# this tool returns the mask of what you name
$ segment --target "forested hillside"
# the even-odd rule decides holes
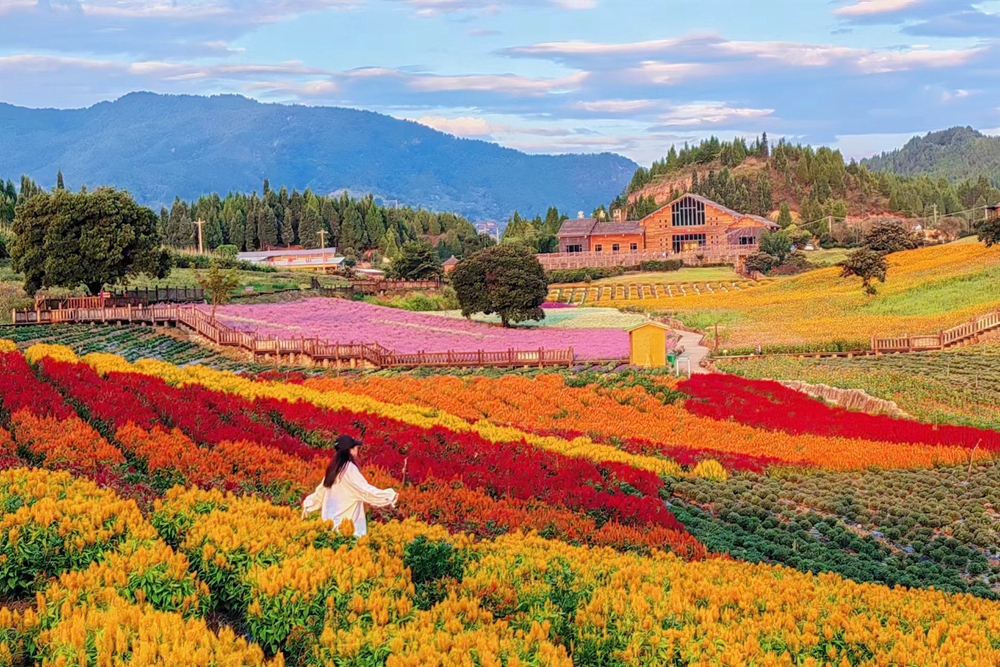
[[[406,207],[382,207],[369,195],[357,200],[342,192],[339,196],[321,196],[308,189],[302,192],[281,187],[275,191],[266,178],[259,189],[249,194],[231,192],[224,196],[214,193],[189,202],[176,197],[171,206],[159,208],[160,230],[165,244],[175,249],[197,247],[196,220],[204,221],[203,240],[206,249],[214,249],[222,245],[233,245],[241,252],[280,246],[301,246],[306,248],[335,247],[348,256],[360,256],[372,250],[393,258],[406,241],[422,239],[434,244],[442,260],[454,254],[460,257],[491,244],[489,237],[479,235],[467,219],[452,213],[439,213]],[[22,177],[19,188],[10,180],[0,179],[0,227],[13,221],[16,204],[41,190],[30,178]],[[63,180],[60,172],[57,183]]]
[[[901,148],[866,160],[862,163],[872,170],[912,176],[923,175],[957,181],[984,176],[996,186],[1000,186],[1000,137],[989,137],[969,127],[956,127],[943,131],[930,133],[922,137],[915,137]]]
[[[942,177],[904,176],[876,171],[854,161],[846,162],[840,152],[829,148],[794,145],[783,140],[772,146],[765,135],[750,142],[740,137],[729,143],[712,138],[694,146],[672,147],[667,156],[647,169],[639,167],[626,191],[611,205],[627,206],[630,219],[640,218],[683,192],[693,191],[739,211],[774,217],[781,204],[787,204],[796,219],[808,224],[828,218],[837,220],[895,215],[918,218],[949,215],[978,208],[1000,201],[1000,191],[983,176],[954,183]]]
[[[543,214],[551,204],[567,210],[588,209],[610,200],[626,185],[637,164],[618,155],[530,155],[483,141],[460,139],[417,123],[354,109],[266,104],[238,96],[172,96],[137,93],[79,110],[26,109],[0,103],[0,174],[27,175],[49,188],[58,169],[65,174],[67,187],[110,185],[129,190],[140,203],[151,206],[170,205],[176,195],[188,201],[213,192],[252,192],[268,176],[274,183],[327,196],[345,191],[357,196],[372,193],[384,200],[439,211],[453,211],[474,220],[503,220],[517,210],[530,215]]]

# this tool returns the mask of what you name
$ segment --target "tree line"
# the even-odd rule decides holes
[[[203,196],[192,202],[176,199],[170,208],[162,207],[159,216],[165,244],[176,249],[197,246],[195,220],[204,220],[203,239],[206,248],[213,249],[225,245],[235,246],[239,252],[291,246],[309,248],[336,247],[342,254],[359,256],[373,252],[394,258],[406,242],[429,238],[442,258],[474,252],[487,244],[467,219],[452,213],[439,213],[408,207],[387,207],[379,205],[371,194],[356,200],[345,192],[337,196],[324,196],[307,189],[302,192],[283,186],[276,191],[265,178],[261,193],[230,193],[223,197],[215,193]]]
[[[156,219],[162,243],[170,249],[198,248],[197,221],[203,221],[202,240],[205,250],[214,250],[226,246],[237,252],[292,246],[306,248],[335,247],[348,257],[358,258],[375,254],[395,259],[405,243],[420,240],[429,241],[442,260],[452,256],[461,257],[493,244],[491,238],[479,234],[468,219],[452,213],[439,213],[408,207],[387,207],[379,205],[371,194],[359,199],[345,193],[335,196],[325,196],[306,190],[273,189],[265,178],[260,194],[231,192],[223,197],[215,193],[188,202],[177,197],[170,207],[161,207]],[[45,191],[28,177],[22,176],[19,188],[10,180],[0,179],[0,228],[13,223],[18,205]],[[56,190],[64,189],[61,171]]]

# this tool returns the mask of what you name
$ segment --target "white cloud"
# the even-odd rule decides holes
[[[481,118],[466,117],[450,118],[439,116],[422,116],[415,121],[442,132],[462,137],[486,137],[492,135],[494,129],[489,122]]]
[[[620,114],[630,114],[651,109],[655,107],[657,103],[651,100],[598,100],[594,101],[583,101],[577,102],[571,105],[572,108],[595,113]]]
[[[699,103],[682,104],[671,107],[664,113],[660,115],[660,123],[665,126],[691,126],[714,125],[731,122],[736,122],[763,118],[774,114],[774,109],[735,108],[721,102],[705,102]]]
[[[833,12],[836,16],[852,17],[869,16],[894,12],[913,7],[919,5],[919,0],[859,0],[853,4],[838,9]]]
[[[511,74],[499,75],[469,75],[451,76],[429,75],[413,75],[408,82],[408,87],[413,90],[423,92],[469,91],[494,92],[521,95],[541,95],[572,91],[580,88],[587,77],[587,73],[582,72],[561,78],[533,78]]]

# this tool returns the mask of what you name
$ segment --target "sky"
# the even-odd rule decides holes
[[[797,142],[838,146],[849,157],[861,157],[899,146],[913,135],[961,124],[1000,134],[1000,0],[977,3],[947,0],[0,0],[0,102],[33,107],[79,108],[139,90],[199,94],[239,93],[262,101],[363,108],[414,120],[458,136],[492,141],[530,152],[616,152],[645,165],[663,156],[670,146],[711,136],[783,136]]]

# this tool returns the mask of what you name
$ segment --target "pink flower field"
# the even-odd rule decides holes
[[[232,305],[218,308],[218,317],[224,323],[235,328],[283,338],[304,336],[325,339],[332,343],[378,343],[399,353],[461,351],[493,351],[573,348],[577,357],[584,359],[610,359],[628,356],[628,333],[619,329],[568,329],[533,327],[526,325],[504,330],[500,326],[401,310],[339,299],[310,299],[300,302],[272,304]]]

